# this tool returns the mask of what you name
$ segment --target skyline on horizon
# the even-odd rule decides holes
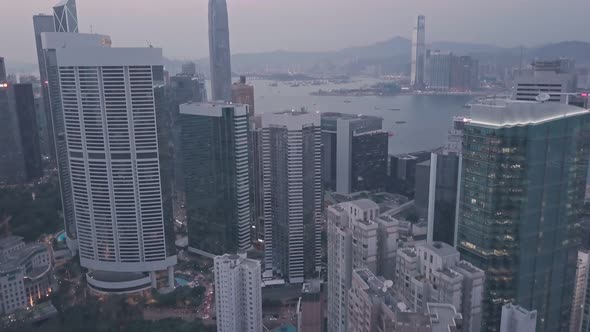
[[[281,50],[307,52],[333,51],[349,47],[368,45],[398,36],[411,39],[414,18],[419,14],[424,14],[428,21],[426,36],[427,44],[434,41],[446,41],[485,44],[503,47],[534,46],[568,40],[590,41],[583,28],[586,18],[583,11],[575,11],[567,14],[572,18],[566,21],[560,20],[554,12],[565,5],[547,1],[542,5],[528,0],[516,5],[509,0],[496,1],[492,4],[474,4],[467,0],[458,0],[451,4],[441,4],[433,0],[423,0],[415,4],[394,4],[384,0],[375,0],[368,4],[359,5],[351,0],[338,1],[339,5],[335,5],[336,0],[326,0],[318,4],[311,0],[302,0],[279,4],[269,0],[229,0],[228,5],[231,42],[233,54],[263,52]],[[165,56],[172,59],[191,60],[206,58],[208,54],[207,21],[207,1],[175,0],[167,3],[165,15],[161,10],[161,2],[147,0],[139,7],[131,1],[125,3],[115,0],[105,0],[100,3],[83,0],[77,0],[80,32],[92,32],[110,35],[116,46],[142,47],[151,44],[164,49]],[[9,65],[35,63],[34,40],[32,28],[32,16],[41,13],[50,14],[56,0],[29,1],[21,2],[11,2],[8,9],[14,14],[6,18],[5,25],[16,28],[0,30],[0,39],[5,47],[2,53]],[[584,6],[585,2],[581,0],[568,0],[568,7]],[[536,19],[522,20],[524,10],[528,11]],[[130,23],[136,28],[128,29]],[[549,28],[560,25],[560,29]],[[502,25],[496,24],[501,19]],[[484,12],[488,15],[477,15]]]

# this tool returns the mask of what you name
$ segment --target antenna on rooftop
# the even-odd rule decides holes
[[[149,48],[153,48],[153,47],[152,43],[148,40],[146,40],[146,44],[147,43]]]

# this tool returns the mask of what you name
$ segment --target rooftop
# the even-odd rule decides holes
[[[3,250],[14,246],[18,244],[23,241],[22,237],[10,235],[11,236],[3,237],[5,238],[0,238],[0,250]]]
[[[381,119],[380,117],[360,114],[351,114],[335,112],[324,112],[326,113],[321,113],[321,116],[322,120],[332,120],[345,119],[349,120],[362,119],[370,118]]]
[[[45,251],[49,250],[47,246],[43,244],[37,243],[32,243],[27,245],[21,249],[1,259],[0,260],[0,273],[9,272],[22,267],[32,255]]]
[[[475,267],[471,264],[465,261],[462,260],[457,263],[456,267],[460,268],[470,273],[475,273],[482,272],[483,274],[483,270],[481,270]]]
[[[305,127],[312,126],[320,126],[321,122],[319,113],[313,112],[308,112],[301,110],[291,110],[275,113],[265,113],[261,115],[262,123],[262,127],[280,126],[285,127],[289,130],[300,130]]]
[[[405,247],[400,249],[402,253],[403,253],[408,256],[413,258],[418,256],[415,249],[410,247]]]
[[[375,209],[379,209],[379,208],[378,204],[373,201],[369,199],[360,199],[350,202],[350,203],[355,205],[360,209],[364,210]]]
[[[431,318],[433,332],[446,332],[453,331],[452,328],[457,326],[456,319],[460,320],[462,318],[460,313],[457,313],[456,309],[453,305],[449,304],[435,303],[427,303],[428,310]]]
[[[421,243],[417,245],[426,248],[435,252],[439,255],[442,256],[447,256],[458,255],[458,251],[453,247],[446,243],[442,242],[433,242],[432,244],[426,243]]]
[[[318,293],[321,291],[321,287],[320,280],[316,279],[312,280],[311,280],[303,284],[302,289],[302,293]]]
[[[396,314],[396,323],[398,326],[411,327],[431,327],[430,315],[422,313],[406,312],[400,312]]]
[[[191,103],[180,104],[180,113],[182,114],[202,116],[217,117],[223,117],[223,110],[229,108],[234,109],[235,115],[247,115],[247,105],[237,104],[218,102],[191,102]]]
[[[579,107],[553,102],[539,102],[506,100],[493,101],[488,104],[474,104],[471,108],[471,118],[468,124],[473,125],[495,128],[535,125],[585,114],[590,114],[588,110]]]

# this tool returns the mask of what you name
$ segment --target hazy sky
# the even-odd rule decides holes
[[[311,51],[335,50],[343,47],[368,44],[398,35],[409,38],[416,14],[426,14],[427,41],[464,41],[494,44],[502,46],[533,45],[562,40],[590,40],[590,12],[588,0],[334,0],[228,0],[232,53],[278,50]],[[207,19],[207,0],[77,0],[80,32],[89,32],[92,24],[94,32],[111,35],[114,46],[145,46],[147,39],[155,46],[164,48],[165,57],[181,59],[194,59],[208,56]],[[51,8],[58,0],[1,0],[0,9],[0,53],[7,61],[36,62],[32,24],[32,15],[39,13],[51,13]]]

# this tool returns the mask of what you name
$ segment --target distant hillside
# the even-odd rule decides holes
[[[528,55],[533,58],[539,58],[548,59],[562,57],[570,57],[576,59],[578,64],[590,64],[590,43],[578,41],[562,41],[564,42],[553,43],[534,48],[530,50]]]
[[[232,56],[232,70],[237,73],[271,71],[285,71],[306,72],[316,74],[353,74],[364,73],[373,71],[383,73],[409,72],[411,48],[411,41],[405,38],[397,36],[389,40],[364,46],[353,47],[331,52],[295,52],[283,51],[243,54],[236,54]],[[510,66],[519,64],[521,59],[521,48],[504,48],[485,44],[454,42],[441,42],[427,44],[428,49],[447,51],[463,55],[471,55],[483,62],[497,63]],[[575,41],[567,41],[522,49],[524,64],[529,63],[535,58],[551,59],[561,57],[573,57],[580,66],[590,66],[590,43]],[[208,60],[203,59],[198,62],[204,68],[208,68]]]
[[[234,73],[269,72],[300,72],[321,75],[372,73],[392,73],[409,72],[410,65],[411,41],[406,38],[397,36],[388,40],[367,45],[346,48],[330,52],[296,52],[281,50],[269,52],[233,54],[232,59],[232,69]],[[472,55],[483,63],[499,64],[509,67],[520,64],[522,54],[522,60],[524,64],[529,64],[534,58],[547,59],[562,57],[570,57],[576,59],[578,66],[590,66],[590,43],[578,41],[565,41],[521,49],[520,47],[504,48],[484,44],[440,41],[427,44],[428,49],[448,51],[463,55]],[[9,72],[21,72],[25,73],[37,71],[35,64],[16,62],[7,59],[7,68]],[[164,64],[171,74],[179,72],[183,61],[170,59],[165,59]],[[206,57],[196,61],[199,71],[207,74],[209,70],[209,61]]]

